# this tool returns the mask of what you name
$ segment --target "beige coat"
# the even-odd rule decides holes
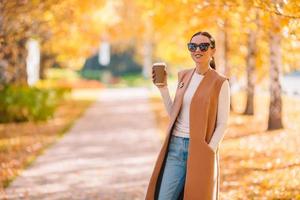
[[[218,147],[215,153],[208,145],[216,126],[218,100],[219,92],[224,81],[229,79],[211,68],[209,70],[206,74],[196,90],[191,102],[190,109],[190,131],[189,154],[187,161],[186,182],[178,200],[217,200],[219,197],[219,184],[220,180],[219,175],[219,150]],[[145,199],[148,200],[157,200],[163,171],[164,168],[173,126],[180,111],[184,95],[192,76],[196,68],[191,68],[178,72],[178,84],[171,112],[171,116],[165,139],[155,164],[148,187]]]

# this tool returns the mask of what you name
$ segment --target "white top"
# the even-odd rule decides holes
[[[228,80],[225,80],[222,85],[220,91],[218,102],[217,125],[209,144],[213,151],[215,151],[222,140],[224,136],[228,121],[229,114],[230,110],[230,88]],[[202,80],[204,76],[195,72],[192,77],[187,89],[186,90],[183,99],[182,108],[181,106],[180,112],[176,120],[173,130],[172,134],[177,136],[184,137],[189,137],[189,112],[191,100],[198,86]],[[171,112],[172,100],[169,93],[168,87],[159,88],[159,89],[163,99],[164,104],[169,116],[171,116]]]

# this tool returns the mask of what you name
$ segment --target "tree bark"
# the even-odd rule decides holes
[[[249,29],[248,38],[248,48],[247,61],[246,59],[247,65],[247,69],[246,67],[247,75],[247,90],[246,88],[247,96],[245,109],[243,114],[248,115],[253,115],[254,113],[254,101],[255,81],[255,73],[256,45],[256,37],[257,31],[256,31],[251,28]],[[256,14],[254,21],[254,22],[257,28],[258,26],[258,14],[256,11],[255,15]]]
[[[279,79],[281,63],[281,48],[280,43],[281,45],[280,25],[278,21],[274,15],[271,15],[271,21],[272,27],[269,32],[270,50],[270,86],[269,84],[270,96],[269,112],[268,123],[268,130],[271,130],[283,128],[282,119],[282,106],[281,91],[281,87]]]
[[[27,37],[25,33],[29,30],[29,25],[24,24],[21,29],[20,26],[21,22],[13,20],[14,15],[11,14],[14,7],[12,8],[7,8],[8,1],[5,1],[0,4],[0,39],[1,37],[0,46],[0,85],[14,84],[17,85],[27,85],[27,81],[26,60],[27,54],[26,43]],[[22,31],[23,35],[19,32]]]
[[[144,46],[143,63],[143,70],[142,72],[144,77],[147,78],[151,77],[152,66],[153,48],[153,44],[152,40],[153,36],[153,26],[151,17],[148,17],[148,23],[146,23],[146,31],[144,37]]]
[[[230,77],[231,73],[229,61],[229,47],[230,49],[229,43],[228,32],[229,26],[229,22],[228,18],[225,18],[223,22],[223,25],[219,25],[219,32],[217,38],[217,44],[224,44],[217,47],[218,49],[215,54],[216,60],[216,69],[219,70],[221,66],[221,68],[222,72],[225,76]],[[232,102],[232,94],[230,97],[230,108],[231,112],[233,109]],[[229,84],[231,84],[231,79],[229,79]]]

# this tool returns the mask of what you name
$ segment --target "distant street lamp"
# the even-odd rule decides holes
[[[28,54],[26,60],[27,79],[28,85],[34,85],[39,79],[40,71],[39,73],[40,67],[40,50],[39,43],[37,40],[33,39],[29,39],[27,42],[27,48]]]
[[[110,46],[109,42],[104,41],[102,42],[101,43],[99,49],[98,56],[98,60],[99,64],[100,64],[104,66],[108,66],[110,62]]]

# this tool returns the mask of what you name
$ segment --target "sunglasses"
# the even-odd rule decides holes
[[[189,51],[194,52],[196,51],[197,47],[199,47],[199,49],[203,52],[207,51],[208,49],[211,45],[210,43],[202,43],[198,44],[194,43],[189,43],[187,44],[188,48]]]

